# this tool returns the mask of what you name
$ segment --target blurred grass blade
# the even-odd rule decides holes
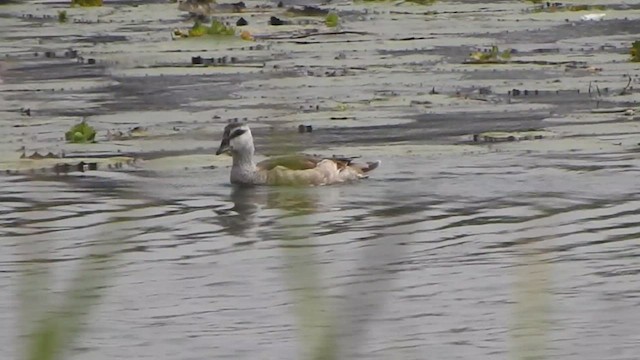
[[[330,360],[337,359],[336,335],[332,313],[327,303],[328,299],[323,293],[319,271],[311,243],[311,235],[304,224],[308,215],[314,207],[309,205],[312,201],[305,188],[274,190],[275,191],[285,191],[289,204],[297,204],[288,208],[289,216],[281,220],[282,236],[285,264],[285,275],[289,283],[289,287],[294,296],[294,305],[303,348],[309,359],[318,360]],[[291,198],[295,198],[294,202]]]
[[[522,256],[521,263],[516,269],[516,282],[514,287],[515,305],[511,332],[512,344],[512,359],[521,360],[535,359],[539,360],[546,359],[547,334],[549,330],[550,292],[550,263],[545,262],[543,252],[527,249]]]
[[[50,295],[46,280],[51,278],[50,274],[52,269],[41,266],[39,262],[28,262],[23,276],[25,288],[21,295],[26,301],[22,302],[23,324],[28,325],[30,330],[26,339],[25,360],[48,360],[65,359],[64,354],[69,348],[80,336],[85,322],[93,307],[99,303],[108,282],[112,277],[115,241],[106,239],[107,232],[99,233],[99,241],[92,241],[87,254],[80,260],[67,289],[63,293],[58,302],[53,304],[44,301]],[[45,266],[50,267],[53,263],[48,261]],[[112,231],[113,222],[108,227]]]

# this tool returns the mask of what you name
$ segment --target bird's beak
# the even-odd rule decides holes
[[[230,150],[230,146],[229,139],[227,138],[223,138],[219,147],[217,151],[216,150],[216,155],[219,155],[226,152]]]

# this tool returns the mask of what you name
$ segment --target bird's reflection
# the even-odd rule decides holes
[[[231,187],[230,201],[233,205],[230,212],[220,218],[222,224],[230,235],[239,236],[245,236],[247,231],[255,228],[256,214],[259,211],[260,205],[259,197],[263,196],[260,189],[251,187]]]
[[[280,210],[280,214],[274,216],[282,217],[313,214],[319,210],[319,199],[320,195],[318,190],[313,188],[277,187],[232,187],[230,194],[230,201],[233,205],[230,213],[221,220],[228,233],[235,236],[246,236],[248,231],[254,230],[261,220],[268,224],[272,221],[274,214],[265,214],[262,218],[259,212],[263,209],[270,210]]]

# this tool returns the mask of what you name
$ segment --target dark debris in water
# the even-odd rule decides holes
[[[302,7],[298,7],[294,6],[290,7],[286,10],[286,14],[292,16],[309,16],[324,17],[329,14],[329,10],[320,8],[316,6],[303,5]]]
[[[272,16],[271,16],[269,21],[269,25],[275,26],[279,26],[288,24],[290,22],[283,20],[279,19],[278,17]]]
[[[310,125],[306,125],[300,124],[298,127],[298,132],[301,133],[311,133],[313,129],[314,128]]]

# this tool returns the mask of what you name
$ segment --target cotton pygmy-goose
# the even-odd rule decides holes
[[[382,162],[378,161],[363,163],[355,163],[349,158],[325,157],[303,154],[290,155],[270,158],[257,163],[254,162],[254,144],[252,134],[248,125],[244,123],[232,123],[225,127],[221,143],[216,153],[218,155],[229,151],[233,159],[230,177],[231,184],[244,185],[301,185],[313,186],[326,185],[349,182],[368,177],[368,173],[377,168]]]

